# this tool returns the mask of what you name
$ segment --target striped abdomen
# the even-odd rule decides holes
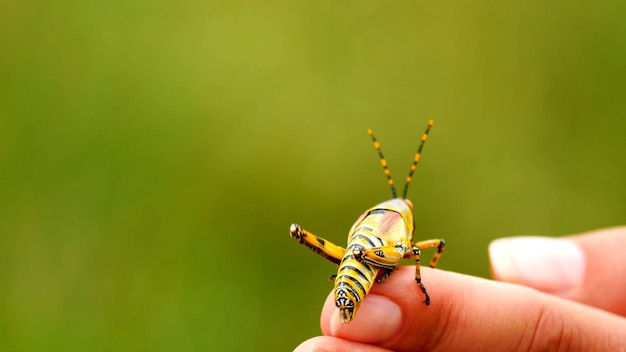
[[[353,233],[349,236],[349,241],[343,258],[340,264],[335,281],[335,301],[336,305],[340,310],[340,315],[342,322],[346,323],[350,321],[356,312],[362,300],[371,288],[380,270],[379,267],[366,264],[356,259],[353,250],[360,248],[372,248],[386,245],[382,240],[373,234],[375,228],[381,214],[369,214],[355,229]]]

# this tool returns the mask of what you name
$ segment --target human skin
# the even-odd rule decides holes
[[[423,295],[414,283],[414,267],[400,267],[383,284],[375,285],[363,301],[354,320],[348,324],[342,324],[339,320],[332,293],[327,298],[322,310],[321,327],[323,335],[309,339],[296,348],[297,352],[310,351],[542,351],[548,350],[560,351],[626,351],[626,227],[594,231],[590,233],[557,239],[538,237],[524,237],[495,240],[489,248],[494,281],[437,269],[423,268],[422,277],[432,299],[430,306],[423,305]]]

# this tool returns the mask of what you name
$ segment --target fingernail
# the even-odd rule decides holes
[[[533,287],[545,292],[556,294],[565,294],[569,291],[579,286],[583,278],[585,267],[585,258],[581,249],[572,241],[561,239],[542,237],[514,237],[494,240],[489,246],[489,255],[494,276],[498,279],[504,281],[518,283]]]
[[[367,295],[364,299],[354,319],[348,324],[341,323],[338,310],[333,315],[331,319],[330,326],[331,335],[342,338],[365,343],[381,343],[390,339],[396,335],[400,327],[402,320],[402,315],[400,307],[394,302],[387,297],[376,295]]]

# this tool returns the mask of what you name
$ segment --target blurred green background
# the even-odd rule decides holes
[[[334,267],[288,237],[288,225],[294,222],[341,245],[356,217],[367,208],[391,196],[366,130],[373,127],[398,182],[405,176],[428,118],[436,120],[409,193],[416,209],[417,239],[445,236],[449,244],[440,264],[441,269],[488,277],[487,243],[496,237],[516,235],[561,235],[626,223],[626,117],[626,4],[621,1],[586,2],[400,1],[317,2],[87,1],[49,2],[3,0],[0,7],[0,347],[4,351],[125,351],[154,350],[277,351],[293,349],[300,341],[319,333],[319,309],[332,286],[326,282]]]

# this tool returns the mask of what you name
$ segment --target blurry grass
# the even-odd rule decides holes
[[[440,268],[487,277],[486,244],[495,237],[524,234],[560,235],[625,223],[624,148],[625,26],[623,4],[543,3],[538,5],[510,3],[300,3],[90,2],[43,3],[6,0],[0,12],[0,232],[0,302],[0,348],[4,350],[286,350],[319,331],[319,309],[330,287],[325,281],[334,268],[290,239],[286,229],[294,221],[339,244],[360,212],[390,196],[365,129],[375,129],[397,181],[404,177],[427,119],[436,120],[409,194],[416,207],[417,237],[445,236],[449,245]]]

